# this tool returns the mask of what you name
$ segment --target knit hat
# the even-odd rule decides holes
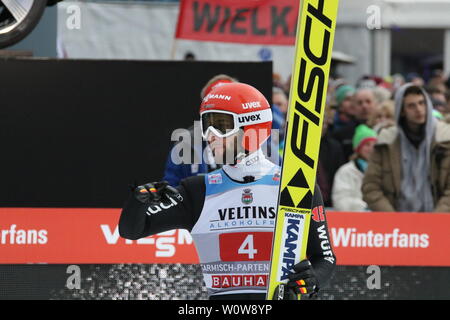
[[[444,117],[442,113],[437,110],[433,109],[432,113],[435,118],[439,120],[444,120]]]
[[[376,132],[366,125],[362,124],[358,126],[357,125],[353,138],[353,150],[357,153],[358,153],[363,144],[369,141],[375,141],[377,140],[377,136]]]
[[[349,85],[342,85],[336,90],[335,95],[335,97],[337,105],[340,106],[343,101],[349,96],[350,96],[354,95],[356,91],[355,88]]]

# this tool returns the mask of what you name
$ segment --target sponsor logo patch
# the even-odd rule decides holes
[[[208,94],[208,95],[204,97],[203,101],[206,102],[210,99],[216,99],[229,101],[231,100],[231,96],[219,94]]]
[[[273,176],[272,180],[276,181],[280,181],[280,177],[281,175],[279,171],[276,171]]]
[[[259,101],[255,101],[253,102],[243,103],[242,105],[243,109],[245,109],[260,108],[261,106],[261,105]]]
[[[242,194],[242,198],[241,199],[243,204],[249,204],[253,202],[253,195],[251,191],[251,189],[244,189]]]
[[[282,281],[288,279],[288,275],[292,272],[293,267],[295,263],[295,259],[297,251],[297,242],[298,242],[301,223],[303,216],[293,213],[286,213],[286,217],[288,218],[286,222],[286,237],[282,249],[282,259],[281,268],[282,274],[281,279]]]
[[[220,288],[241,287],[267,287],[267,279],[268,275],[263,274],[259,275],[212,275],[212,288]]]
[[[254,114],[252,115],[246,116],[242,116],[238,118],[238,122],[241,123],[251,122],[261,120],[261,114]]]
[[[222,182],[222,177],[221,173],[216,173],[218,174],[209,174],[208,176],[208,180],[209,184],[221,184]]]

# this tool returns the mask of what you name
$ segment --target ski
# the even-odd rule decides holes
[[[321,136],[322,125],[326,102],[328,82],[339,0],[300,0],[299,15],[297,26],[295,54],[291,83],[283,159],[271,258],[268,289],[266,299],[271,300],[277,300],[281,295],[279,291],[274,297],[275,289],[288,281],[288,275],[295,264],[306,258],[306,252],[311,212],[311,208],[314,191]]]

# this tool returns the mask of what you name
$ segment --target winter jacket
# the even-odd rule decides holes
[[[400,194],[400,190],[402,175],[400,147],[400,140],[397,127],[391,127],[381,131],[376,145],[363,179],[362,192],[363,190],[363,199],[368,205],[370,210],[375,211],[396,211],[396,200]],[[437,122],[435,134],[431,147],[431,168],[428,174],[431,179],[432,191],[435,207],[435,212],[450,212],[450,125],[443,122]]]
[[[333,208],[338,211],[367,211],[367,204],[363,201],[363,197],[361,189],[364,173],[357,168],[354,159],[340,167],[335,176],[332,192]]]
[[[332,133],[332,137],[340,143],[342,148],[345,160],[347,162],[354,151],[353,149],[352,140],[357,126],[363,123],[354,119],[353,121],[349,122],[344,126],[336,130]]]

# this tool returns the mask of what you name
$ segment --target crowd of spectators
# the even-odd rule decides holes
[[[323,124],[318,166],[317,171],[317,182],[321,189],[326,207],[342,211],[377,211],[450,212],[450,81],[443,76],[442,72],[436,71],[427,82],[415,73],[404,77],[398,74],[384,79],[376,76],[363,76],[354,86],[341,78],[329,80],[326,108]],[[272,95],[273,129],[278,129],[280,134],[269,141],[271,151],[277,150],[281,157],[284,146],[285,119],[288,107],[290,80],[283,82],[279,75],[274,74]],[[190,175],[207,173],[219,166],[212,163],[200,166],[187,164],[174,165],[172,152],[169,156],[164,178],[176,187],[180,180]],[[223,81],[239,81],[226,75],[219,75],[206,82],[201,94],[202,98],[212,86],[221,85]]]
[[[374,76],[364,76],[354,86],[343,79],[330,79],[327,97],[327,104],[323,127],[317,177],[317,181],[321,188],[326,206],[341,211],[399,211],[422,212],[450,212],[450,80],[445,79],[441,71],[436,71],[427,82],[417,74],[410,74],[405,78],[398,74],[384,79]],[[277,76],[274,85],[288,93],[286,87]]]

